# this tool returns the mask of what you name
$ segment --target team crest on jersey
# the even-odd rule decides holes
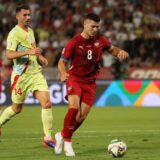
[[[95,42],[94,45],[96,47],[98,47],[100,45],[99,42]]]
[[[79,45],[78,47],[82,49],[83,49],[83,46]]]

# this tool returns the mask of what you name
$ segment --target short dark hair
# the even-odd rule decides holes
[[[18,5],[16,9],[16,13],[20,12],[22,9],[30,10],[29,6],[27,5],[21,4],[23,5]]]
[[[87,19],[92,20],[96,22],[100,22],[100,18],[97,14],[93,13],[90,13],[86,15],[85,19]]]

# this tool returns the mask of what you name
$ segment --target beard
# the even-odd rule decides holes
[[[28,20],[25,22],[25,26],[27,26],[27,28],[30,24],[30,20]]]

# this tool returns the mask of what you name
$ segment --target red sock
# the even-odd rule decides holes
[[[71,141],[71,139],[72,135],[75,130],[76,124],[77,124],[76,120],[77,112],[78,114],[78,109],[74,108],[69,108],[64,120],[64,127],[62,131],[61,132],[62,136],[63,136],[65,141]]]
[[[82,122],[78,123],[80,122],[76,122],[75,128],[74,131],[75,131],[80,127],[83,122],[82,120]]]

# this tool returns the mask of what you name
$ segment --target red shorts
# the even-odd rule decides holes
[[[80,97],[80,101],[85,103],[90,106],[92,106],[94,102],[94,98],[96,85],[95,81],[94,83],[87,83],[79,82],[74,79],[71,79],[71,78],[67,80],[66,83],[66,93],[67,91],[66,100],[68,96],[71,95],[76,95]]]

